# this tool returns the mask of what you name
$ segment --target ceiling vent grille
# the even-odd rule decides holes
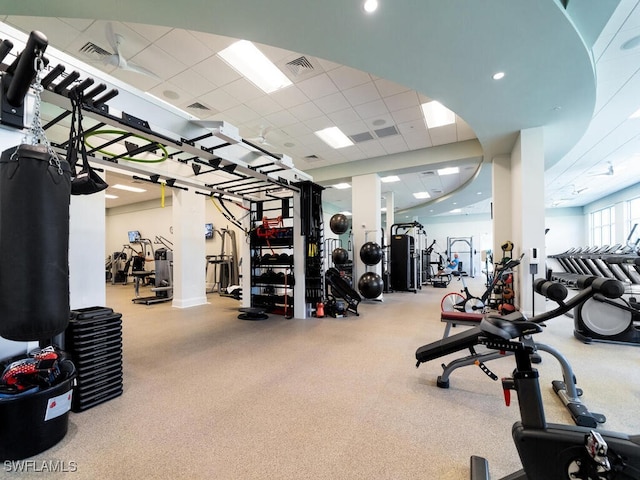
[[[311,162],[321,160],[321,158],[314,154],[312,154],[304,157],[304,159]]]
[[[187,106],[188,109],[200,110],[204,111],[208,111],[212,110],[208,107],[199,102],[195,102]]]
[[[367,131],[368,132],[364,132],[352,135],[349,135],[349,138],[355,143],[360,143],[371,140],[374,138],[371,133]]]
[[[294,76],[298,77],[306,74],[310,72],[314,71],[314,67],[308,58],[304,56],[302,56],[286,63],[285,65]]]
[[[421,175],[428,176],[435,176],[436,174],[436,172],[434,171],[425,171],[421,172]]]
[[[89,41],[84,44],[78,51],[86,56],[94,58],[96,57],[100,58],[113,55],[112,53],[93,43]]]
[[[395,126],[391,126],[380,129],[374,130],[375,134],[380,138],[396,135],[399,133]]]

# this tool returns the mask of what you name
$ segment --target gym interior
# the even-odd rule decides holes
[[[255,1],[215,4],[216,16],[179,13],[169,4],[114,13],[105,5],[35,7],[36,2],[5,3],[0,32],[2,86],[0,184],[0,355],[3,371],[0,387],[0,478],[275,478],[489,479],[640,478],[640,422],[632,407],[640,396],[637,349],[640,344],[640,183],[632,152],[635,72],[614,79],[611,63],[634,53],[633,27],[640,21],[636,0],[604,1],[589,10],[573,1],[547,0],[535,8],[524,1],[481,8],[466,1],[467,14],[434,1],[410,8],[369,0],[347,8],[335,0],[316,8],[275,1],[269,12]],[[290,86],[265,94],[224,59],[223,50],[245,35],[283,69]],[[476,53],[450,45],[426,54],[419,44],[441,38],[443,26],[476,35],[491,25],[500,33],[479,36]],[[420,108],[436,98],[452,109],[453,124],[433,127]],[[316,133],[331,122],[347,132],[348,147],[327,147]],[[392,35],[404,21],[417,28],[428,18],[433,30],[416,40]],[[531,74],[560,64],[568,71],[558,80]],[[527,75],[506,69],[513,58],[533,64]],[[315,27],[313,17],[332,22],[333,41]],[[497,68],[503,68],[509,94],[495,92]],[[436,67],[445,65],[460,84],[442,78]],[[523,42],[507,46],[504,37],[517,31]],[[398,56],[417,61],[410,69],[398,64]]]

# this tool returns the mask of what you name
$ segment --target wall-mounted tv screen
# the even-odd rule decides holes
[[[205,226],[205,239],[213,239],[214,232],[213,229],[213,223],[206,223]]]
[[[141,239],[141,236],[140,231],[139,231],[135,230],[137,231],[129,231],[128,234],[128,238],[130,243],[139,243]]]

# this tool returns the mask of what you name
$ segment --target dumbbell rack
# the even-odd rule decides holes
[[[71,318],[65,334],[65,350],[70,353],[77,370],[77,382],[74,392],[72,403],[72,411],[77,412],[83,411],[120,395],[123,391],[122,342],[122,315],[106,307],[91,307],[70,312]]]

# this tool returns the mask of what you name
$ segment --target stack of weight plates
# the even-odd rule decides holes
[[[122,345],[122,315],[106,307],[91,307],[72,311],[70,321],[65,333],[65,351],[71,354],[77,373],[77,384],[74,391],[72,403],[72,411],[79,412],[121,395],[123,390]]]

